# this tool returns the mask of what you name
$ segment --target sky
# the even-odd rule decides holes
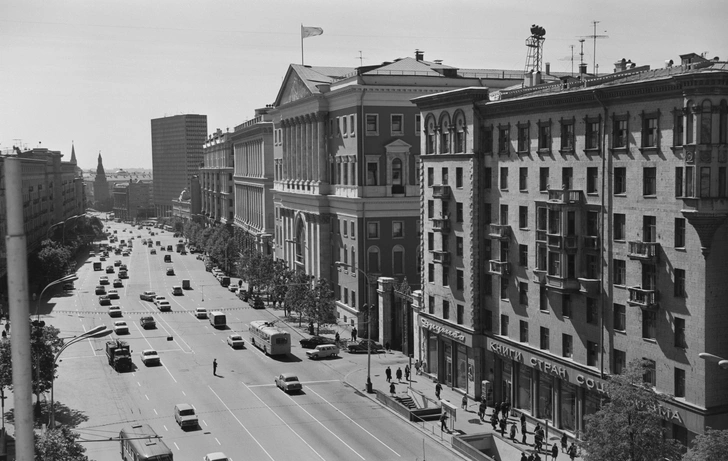
[[[613,72],[613,62],[625,58],[639,65],[662,67],[667,59],[679,62],[679,55],[693,52],[728,60],[728,33],[725,28],[728,6],[727,0],[612,0],[608,1],[458,0],[370,0],[357,2],[344,0],[185,1],[155,0],[0,0],[0,151],[19,145],[60,150],[68,161],[73,143],[79,165],[84,169],[95,169],[100,152],[107,172],[117,168],[152,168],[150,119],[186,113],[207,114],[209,134],[219,127],[224,131],[253,118],[255,109],[273,103],[289,65],[301,63],[300,25],[322,27],[324,34],[304,40],[305,65],[357,67],[414,55],[416,48],[424,51],[425,60],[442,59],[445,64],[461,68],[524,70],[531,24],[546,28],[543,62],[550,62],[553,72],[572,72],[572,45],[575,70],[579,65],[580,38],[595,34],[607,36],[596,40],[596,59],[600,74]],[[592,73],[594,56],[593,39],[585,38],[584,59]]]

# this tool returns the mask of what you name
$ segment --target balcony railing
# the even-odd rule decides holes
[[[493,224],[488,224],[488,232],[489,236],[494,238],[501,239],[507,239],[510,237],[511,225]]]
[[[533,272],[534,276],[533,277],[533,282],[541,285],[546,284],[546,270],[536,269],[534,269]]]
[[[578,280],[574,278],[565,278],[560,276],[552,275],[547,275],[547,286],[560,292],[565,293],[574,293],[580,291],[580,284]]]
[[[656,242],[629,241],[629,246],[628,257],[632,259],[650,261],[655,261],[659,252],[660,244]]]
[[[510,263],[506,261],[490,260],[490,272],[496,274],[500,274],[498,275],[505,276],[510,275]]]
[[[628,287],[629,295],[628,303],[634,306],[638,306],[645,309],[658,309],[657,298],[657,292],[654,290],[646,290],[640,287]]]
[[[433,261],[434,263],[438,263],[444,265],[449,265],[450,263],[450,254],[448,251],[440,250],[435,250],[431,252],[433,256]]]
[[[601,285],[601,280],[597,279],[587,278],[583,278],[579,277],[578,280],[580,284],[580,292],[590,295],[595,295],[599,293],[600,283]]]
[[[583,239],[583,243],[584,249],[591,250],[598,250],[600,242],[599,241],[599,237],[597,236],[584,236]]]
[[[449,185],[433,185],[433,198],[440,199],[446,199],[450,198],[451,194],[451,190]]]
[[[584,202],[584,196],[583,191],[579,190],[561,189],[551,189],[548,191],[549,195],[549,202],[553,202],[567,204],[579,204]]]
[[[450,223],[449,219],[445,218],[433,218],[432,221],[433,231],[440,232],[446,234],[450,232]]]

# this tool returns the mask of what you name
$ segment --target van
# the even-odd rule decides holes
[[[339,352],[338,346],[331,344],[325,344],[321,345],[318,345],[314,350],[306,351],[306,355],[311,359],[319,359],[332,356],[338,356]]]
[[[217,311],[213,311],[208,313],[208,318],[212,326],[216,328],[226,328],[226,317],[224,313]]]
[[[230,284],[230,277],[226,276],[221,276],[219,280],[220,280],[220,284],[224,287],[228,287]]]

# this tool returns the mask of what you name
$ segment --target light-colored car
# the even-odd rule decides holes
[[[276,386],[285,392],[289,393],[302,390],[302,386],[298,379],[297,375],[290,373],[282,373],[275,378],[275,382]]]
[[[206,455],[203,459],[203,461],[230,461],[229,459],[224,453],[220,452],[216,452],[214,453],[210,453]]]
[[[233,293],[237,293],[239,286],[237,285],[230,285],[228,288],[229,291]]]
[[[109,280],[107,276],[101,276],[99,279],[99,284],[102,285],[107,285],[109,284]]]
[[[238,334],[232,334],[234,335],[229,335],[227,339],[227,344],[234,349],[240,348],[244,348],[245,344],[244,340],[242,336]]]
[[[171,267],[170,267],[166,269],[166,275],[171,276],[175,275],[174,269]]]
[[[198,426],[198,419],[194,409],[191,405],[187,404],[178,404],[174,406],[175,419],[181,428],[189,427],[193,427],[193,428]]]
[[[114,279],[113,284],[114,287],[117,288],[123,287],[123,282],[121,279],[117,278],[118,279]]]
[[[121,260],[115,260],[114,262],[114,266],[118,266],[117,267],[121,265],[122,264]]]
[[[119,299],[119,294],[117,290],[113,289],[109,290],[108,289],[107,295],[109,299]]]
[[[139,295],[141,300],[150,301],[155,301],[156,296],[156,292],[152,291],[145,291]]]
[[[338,346],[331,344],[326,344],[324,345],[318,345],[315,349],[306,351],[306,355],[311,359],[319,359],[327,357],[334,357],[338,356],[339,352]]]
[[[146,366],[152,365],[156,365],[160,364],[160,358],[156,351],[152,349],[148,349],[141,352],[141,360]]]
[[[161,295],[156,295],[153,300],[155,304],[158,302],[163,301],[167,301],[167,299],[165,296]]]
[[[95,289],[95,294],[97,295],[101,295],[106,294],[106,291],[105,286],[101,285],[97,285]]]
[[[111,305],[111,301],[108,295],[102,295],[98,297],[99,301],[99,304],[102,306],[107,305]]]
[[[158,310],[164,312],[170,311],[171,309],[171,305],[168,301],[164,300],[155,303]]]
[[[207,317],[207,312],[206,308],[197,307],[196,310],[195,314],[198,319],[206,319]]]
[[[121,317],[122,315],[121,307],[117,305],[118,306],[110,306],[108,310],[109,316],[112,317]]]
[[[117,334],[128,334],[129,330],[126,322],[124,321],[118,321],[114,322],[114,332]]]

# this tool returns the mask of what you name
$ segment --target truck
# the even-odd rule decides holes
[[[181,253],[185,248],[185,247],[184,243],[178,243],[176,246],[176,251],[177,253]]]
[[[182,288],[186,290],[192,289],[191,288],[191,284],[189,279],[183,279],[182,282]]]
[[[119,340],[106,341],[106,354],[108,359],[108,363],[118,372],[125,371],[130,371],[132,368],[131,352],[128,344]]]
[[[223,313],[218,311],[208,312],[208,318],[210,323],[214,328],[223,329],[226,327],[226,315]]]
[[[102,270],[102,266],[101,262],[93,262],[93,267],[94,271],[100,271]]]

